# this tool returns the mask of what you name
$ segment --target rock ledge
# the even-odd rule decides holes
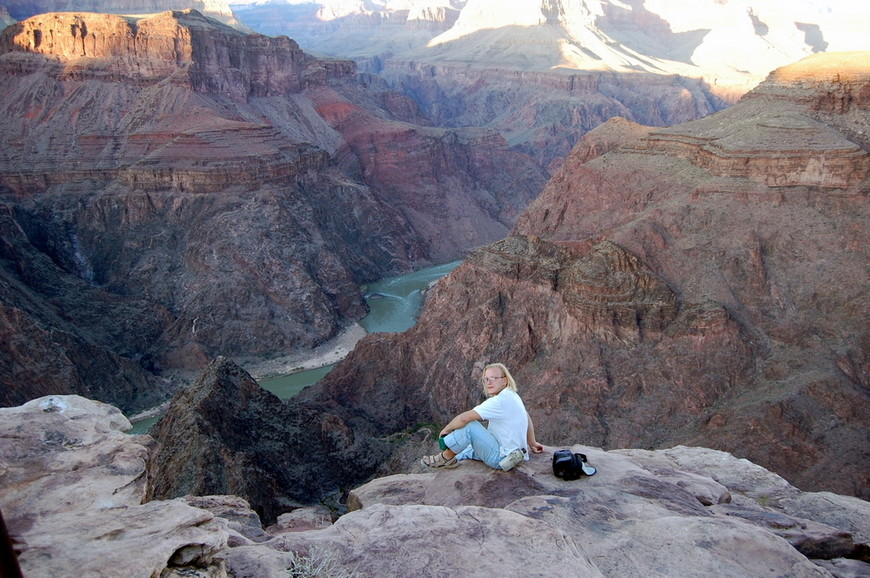
[[[454,470],[401,474],[378,478],[352,491],[348,505],[354,510],[334,522],[323,507],[301,508],[280,516],[277,524],[265,529],[245,501],[235,496],[192,497],[142,503],[147,488],[146,463],[154,441],[148,436],[126,436],[129,424],[116,408],[76,396],[52,396],[0,411],[0,505],[25,575],[61,575],[74,566],[84,575],[121,576],[285,576],[299,556],[328,556],[334,572],[364,576],[438,576],[486,571],[528,576],[633,576],[704,575],[861,576],[870,571],[870,505],[859,499],[827,493],[803,493],[772,472],[723,452],[682,446],[660,451],[598,449],[576,445],[599,470],[597,475],[567,483],[554,477],[549,466],[553,447],[510,472],[497,472],[471,461]]]

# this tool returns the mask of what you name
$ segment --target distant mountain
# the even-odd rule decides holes
[[[555,171],[584,133],[616,115],[644,125],[667,126],[700,118],[732,104],[774,69],[818,52],[870,49],[863,23],[870,21],[870,4],[864,2],[799,0],[785,3],[778,0],[607,1],[565,0],[318,0],[307,2],[232,3],[237,18],[260,33],[289,36],[311,53],[356,60],[360,70],[378,74],[395,90],[414,100],[425,117],[438,126],[485,126],[499,132],[511,144]]]
[[[193,9],[224,23],[240,28],[245,28],[235,18],[227,3],[223,0],[80,0],[2,0],[2,4],[14,20],[23,20],[39,14],[55,12],[82,12],[136,15],[157,13],[172,10]]]
[[[475,68],[505,68],[528,71],[608,71],[701,77],[712,85],[746,87],[756,84],[773,69],[818,52],[869,49],[865,26],[870,19],[870,5],[864,2],[800,0],[784,3],[779,0],[634,0],[630,1],[546,0],[411,0],[363,2],[359,0],[293,0],[286,2],[232,2],[231,7],[241,20],[262,34],[287,34],[311,52],[356,59],[375,58],[443,65],[465,65]]]
[[[0,29],[4,28],[9,25],[16,21],[9,15],[8,11],[4,6],[0,6]]]

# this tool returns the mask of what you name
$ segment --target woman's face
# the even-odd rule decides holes
[[[499,393],[507,386],[507,380],[502,371],[497,367],[491,367],[486,370],[484,376],[484,382],[486,391],[489,396],[497,395]]]

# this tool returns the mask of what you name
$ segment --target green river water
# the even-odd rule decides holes
[[[422,304],[423,292],[431,283],[438,280],[459,265],[460,261],[455,261],[387,279],[368,285],[365,297],[370,309],[369,314],[359,322],[368,333],[383,332],[403,332],[415,324]],[[330,365],[325,367],[262,380],[259,384],[282,399],[290,398],[306,387],[314,384],[325,376],[334,366]],[[145,433],[161,416],[157,416],[137,422],[129,433],[134,434]]]

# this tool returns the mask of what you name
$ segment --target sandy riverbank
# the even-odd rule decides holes
[[[336,363],[344,358],[354,347],[358,341],[368,333],[360,324],[353,324],[333,339],[312,350],[267,360],[259,358],[239,359],[232,359],[258,381],[265,379],[323,367]]]
[[[355,323],[347,328],[335,338],[310,351],[300,352],[285,356],[280,356],[267,360],[260,358],[233,358],[234,362],[244,369],[257,381],[323,367],[334,364],[342,360],[367,333],[361,325]],[[160,415],[166,411],[170,402],[166,401],[162,404],[129,417],[132,424]]]

